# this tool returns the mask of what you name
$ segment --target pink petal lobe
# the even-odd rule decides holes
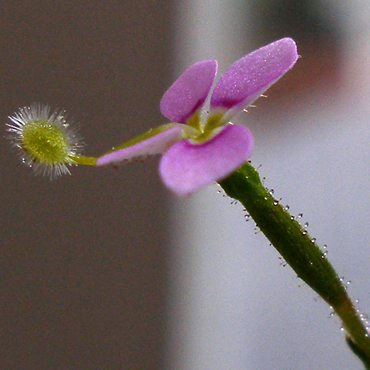
[[[211,107],[228,109],[232,111],[228,118],[233,115],[249,106],[255,100],[275,82],[293,67],[298,58],[297,50],[295,42],[289,38],[284,38],[260,48],[238,60],[230,66],[217,82],[211,97]]]
[[[252,136],[250,132],[246,127],[237,125],[225,125],[217,135],[208,141],[200,144],[195,144],[186,139],[175,143],[162,157],[159,167],[159,171],[163,181],[167,187],[178,195],[185,195],[193,192],[224,178],[246,161],[250,154],[252,149]]]
[[[196,63],[187,68],[165,93],[162,98],[160,104],[160,109],[163,115],[173,122],[181,123],[185,123],[188,118],[201,106],[207,97],[213,83],[217,70],[217,62],[214,60],[205,60]]]
[[[115,164],[132,160],[138,158],[146,157],[150,155],[161,154],[165,152],[168,148],[176,142],[182,139],[183,128],[179,125],[174,126],[172,125],[164,125],[153,129],[115,148],[99,157],[96,162],[97,167],[110,164]]]

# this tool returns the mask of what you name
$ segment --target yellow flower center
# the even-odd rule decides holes
[[[209,140],[219,132],[219,128],[226,124],[222,120],[223,112],[216,112],[208,115],[206,121],[203,123],[200,115],[198,110],[187,120],[186,125],[190,126],[188,130],[184,130],[187,139],[189,139],[195,143],[202,143]]]

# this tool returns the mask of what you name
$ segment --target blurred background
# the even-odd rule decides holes
[[[118,169],[72,168],[73,174],[54,181],[32,175],[10,147],[4,127],[0,140],[1,181],[0,314],[0,369],[170,369],[197,370],[254,369],[362,369],[362,365],[347,349],[339,321],[327,306],[284,265],[262,234],[255,231],[253,221],[245,222],[243,208],[220,194],[216,185],[182,200],[165,190],[157,174],[157,157]],[[149,128],[165,122],[158,109],[162,94],[187,65],[204,58],[218,59],[221,73],[235,60],[258,47],[285,36],[294,37],[301,57],[294,69],[267,92],[268,98],[258,100],[255,107],[233,120],[248,125],[255,137],[255,149],[251,159],[275,194],[296,215],[303,213],[302,223],[309,222],[308,231],[322,245],[328,245],[328,255],[363,313],[370,312],[369,269],[369,191],[370,128],[369,124],[370,6],[364,1],[243,0],[115,1],[53,2],[41,1],[0,2],[0,112],[3,122],[20,107],[38,101],[66,109],[79,127],[87,145],[86,154],[94,155]]]

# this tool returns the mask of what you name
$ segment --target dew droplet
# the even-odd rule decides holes
[[[297,219],[301,219],[303,217],[303,213],[299,213],[297,216]]]
[[[316,238],[312,238],[311,241],[311,243],[315,243],[316,242]]]
[[[277,258],[282,261],[280,263],[279,265],[285,267],[287,264],[287,262],[280,256]]]
[[[305,231],[304,229],[302,232],[302,235],[306,235],[307,233],[306,229]]]
[[[303,227],[306,228],[310,225],[308,224],[310,223],[306,222]]]
[[[290,209],[289,205],[287,205],[283,208],[287,211]]]

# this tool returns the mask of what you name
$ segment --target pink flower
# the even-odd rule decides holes
[[[212,90],[217,70],[217,62],[213,60],[204,60],[191,65],[173,84],[165,93],[160,103],[160,111],[172,122],[153,129],[111,150],[97,159],[96,165],[116,164],[139,157],[155,154],[163,154],[159,166],[160,175],[165,185],[178,195],[185,195],[200,189],[226,177],[249,158],[252,148],[252,136],[245,126],[230,124],[230,119],[245,109],[293,66],[298,58],[295,42],[289,38],[284,38],[261,48],[245,56],[232,64],[219,79]]]

